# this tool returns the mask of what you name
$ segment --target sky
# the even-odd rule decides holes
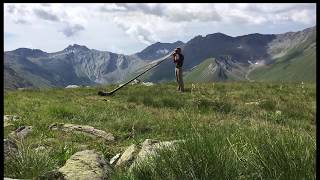
[[[64,49],[69,45],[75,44],[84,45],[91,49],[95,49],[103,51],[107,51],[129,55],[140,51],[152,44],[158,42],[164,42],[171,43],[179,40],[186,42],[198,35],[206,36],[204,35],[220,32],[234,37],[253,33],[270,34],[277,34],[302,30],[316,25],[316,3],[207,3],[189,3],[95,3],[19,3],[4,3],[4,50],[7,51],[23,47],[34,49],[40,49],[47,52],[56,52]]]

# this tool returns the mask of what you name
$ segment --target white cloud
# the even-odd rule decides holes
[[[63,4],[59,3],[47,4],[35,3],[31,4],[15,3],[4,3],[5,10],[4,15],[6,32],[13,32],[21,37],[29,38],[33,45],[38,43],[33,41],[39,40],[36,33],[28,34],[20,30],[31,25],[35,29],[43,29],[45,34],[46,29],[50,28],[53,38],[63,36],[67,38],[64,42],[79,40],[85,44],[86,42],[102,46],[100,35],[107,39],[118,39],[110,36],[115,34],[125,36],[120,38],[123,42],[113,42],[112,49],[117,49],[114,44],[120,47],[124,47],[128,44],[136,43],[138,47],[145,46],[158,41],[163,42],[173,42],[179,40],[186,41],[195,36],[201,34],[205,35],[219,31],[223,33],[231,32],[235,35],[247,33],[263,32],[270,27],[276,27],[282,30],[295,31],[289,27],[299,28],[308,27],[315,25],[316,19],[316,7],[315,3],[302,3],[298,4],[292,3],[273,4],[262,3],[252,4],[245,3],[233,4],[221,3],[215,4],[211,3],[189,4],[185,3],[181,4],[175,3],[162,4],[156,3],[131,3],[127,4],[119,3],[91,4]],[[98,39],[87,39],[90,37],[89,32],[95,34],[90,36]],[[136,47],[129,50],[125,50],[125,52],[131,53]],[[8,41],[4,43],[13,43]],[[129,43],[124,40],[128,39]],[[100,27],[95,29],[92,27]]]

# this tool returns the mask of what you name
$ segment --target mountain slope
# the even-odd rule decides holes
[[[39,50],[34,50],[23,48],[12,51],[5,52],[4,64],[5,70],[10,69],[25,80],[29,82],[35,87],[63,87],[70,84],[85,85],[92,85],[102,83],[104,84],[109,83],[115,83],[121,81],[126,75],[130,71],[147,63],[139,59],[128,56],[102,51],[93,50],[76,44],[68,47],[62,51],[51,53],[39,52]],[[11,81],[11,77],[7,76],[5,72],[5,81]]]
[[[244,73],[246,69],[245,65],[240,65],[242,64],[235,62],[237,61],[233,61],[227,57],[221,57],[217,58],[211,58],[207,59],[198,65],[196,67],[192,68],[190,72],[186,72],[185,79],[186,82],[203,82],[224,81],[236,81],[245,80],[245,73]]]
[[[214,58],[218,59],[223,56],[229,56],[233,60],[243,65],[250,65],[249,61],[254,63],[262,59],[268,59],[270,58],[266,48],[267,44],[272,41],[275,37],[275,35],[268,35],[254,34],[236,37],[232,37],[221,33],[214,33],[216,34],[211,34],[204,37],[198,36],[192,39],[182,46],[182,52],[185,56],[184,67],[183,65],[185,71],[189,71],[196,66],[201,63],[208,58]],[[148,80],[153,81],[160,81],[174,80],[174,66],[172,62],[167,62],[162,65],[155,70],[151,72],[153,74],[150,75]],[[241,77],[237,78],[235,79],[242,79]]]
[[[298,81],[302,80],[315,81],[316,72],[315,74],[316,34],[316,27],[312,27],[301,31],[281,34],[270,35],[252,34],[236,37],[232,37],[219,33],[208,35],[204,37],[198,36],[186,43],[183,47],[183,53],[185,56],[184,71],[189,72],[208,58],[220,59],[218,57],[229,56],[238,66],[239,73],[231,73],[222,68],[219,68],[220,74],[213,74],[209,77],[207,76],[202,80],[201,77],[195,77],[197,73],[185,76],[189,80],[193,79],[199,81],[210,81],[241,80],[245,79],[249,80],[288,81]],[[163,81],[174,80],[174,65],[168,62],[150,73],[148,80],[161,82]],[[282,64],[283,68],[279,67],[274,69],[278,64]],[[284,66],[289,66],[287,62],[291,62],[290,67],[286,69]],[[279,63],[282,59],[286,59],[286,62]]]
[[[316,78],[316,28],[309,28],[302,31],[295,33],[288,33],[283,35],[279,35],[275,41],[283,43],[278,43],[272,42],[270,48],[270,52],[272,52],[274,57],[274,61],[263,66],[259,67],[255,69],[249,74],[249,78],[254,80],[263,81],[290,81],[294,82],[299,81],[306,81],[315,82]]]
[[[11,89],[28,86],[31,87],[63,87],[70,84],[85,85],[108,84],[123,83],[123,82],[145,70],[158,59],[163,57],[177,47],[180,46],[185,57],[183,68],[187,79],[191,81],[202,81],[206,82],[217,81],[255,80],[262,81],[315,81],[316,48],[316,27],[311,27],[302,31],[279,34],[264,35],[258,33],[235,37],[228,36],[222,33],[215,33],[204,36],[197,36],[186,43],[179,41],[172,43],[162,43],[158,42],[149,46],[141,51],[132,55],[115,54],[111,52],[94,50],[77,44],[71,45],[59,52],[49,53],[34,49],[20,48],[13,51],[8,51],[4,53],[4,71],[5,89]],[[169,59],[159,66],[145,74],[141,79],[145,81],[160,82],[175,81],[174,66],[172,59]],[[208,58],[214,58],[215,62],[208,64]]]
[[[170,43],[162,43],[158,42],[149,46],[140,52],[135,54],[137,57],[141,59],[146,61],[150,61],[155,60],[161,58],[166,55],[170,52],[174,50],[176,48],[183,45],[184,43],[181,41],[176,41],[178,42]]]
[[[119,83],[125,80],[133,73],[150,63],[154,60],[162,57],[176,48],[184,43],[180,41],[172,43],[156,43],[148,47],[140,52],[133,55],[127,55],[117,54],[105,51],[100,51],[88,48],[77,44],[71,45],[61,51],[52,53],[47,53],[40,50],[35,50],[24,48],[20,48],[16,50],[5,52],[4,65],[6,73],[5,74],[5,89],[15,89],[15,87],[25,86],[22,84],[17,84],[17,80],[29,82],[28,86],[44,88],[47,87],[63,87],[70,84],[85,85],[106,84]]]

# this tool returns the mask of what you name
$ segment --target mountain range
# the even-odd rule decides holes
[[[239,81],[306,81],[315,82],[316,78],[316,26],[296,32],[290,32],[282,34],[258,34],[258,33],[234,37],[229,36],[222,33],[216,33],[203,36],[197,36],[185,43],[179,41],[172,43],[164,43],[158,42],[147,47],[141,51],[131,55],[118,54],[106,51],[101,51],[89,48],[85,46],[74,44],[58,52],[48,53],[38,49],[21,48],[11,51],[4,51],[4,89],[14,89],[28,87],[33,88],[64,87],[71,84],[82,85],[114,84],[123,82],[144,70],[158,59],[166,55],[178,46],[181,47],[185,58],[184,65],[184,77],[187,82]],[[174,74],[174,65],[172,61],[168,60],[146,74],[140,79],[145,81],[160,82],[171,81],[175,79]]]

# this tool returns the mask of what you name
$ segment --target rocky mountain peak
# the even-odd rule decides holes
[[[36,49],[22,48],[18,48],[18,49],[11,51],[13,53],[17,55],[23,56],[26,57],[35,57],[46,56],[47,54],[46,52],[39,50],[41,49]]]
[[[138,53],[136,55],[140,58],[144,60],[154,60],[161,57],[170,52],[177,47],[184,44],[182,41],[177,41],[173,43],[164,43],[158,42],[151,45],[145,48],[145,49]]]
[[[63,50],[66,51],[73,51],[71,52],[78,51],[89,51],[90,49],[83,45],[73,44],[74,45],[69,45],[68,47]]]

